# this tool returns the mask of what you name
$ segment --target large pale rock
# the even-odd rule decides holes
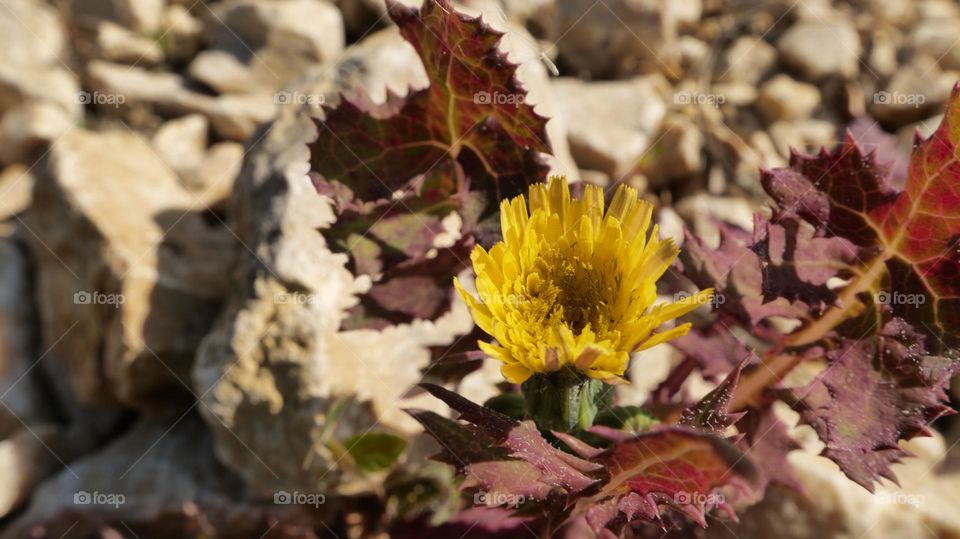
[[[0,440],[0,473],[4,478],[4,484],[0,491],[0,517],[6,516],[28,499],[34,486],[41,480],[60,466],[56,456],[48,449],[49,444],[53,443],[58,433],[56,427],[49,425],[35,425],[31,427],[22,427],[5,439]],[[0,416],[7,412],[0,408]]]
[[[191,78],[208,86],[219,93],[238,93],[259,92],[272,93],[276,84],[265,81],[255,75],[251,69],[232,53],[215,49],[201,51],[193,60],[188,67]]]
[[[92,34],[92,54],[101,59],[115,62],[146,66],[152,66],[160,62],[163,58],[163,51],[158,43],[152,39],[141,35],[125,27],[111,21],[102,20],[96,22]]]
[[[68,70],[32,64],[21,65],[0,61],[0,115],[18,105],[29,100],[47,101],[57,105],[69,113],[72,118],[78,118],[81,113],[79,95],[79,86],[73,75]]]
[[[216,4],[204,22],[206,39],[211,48],[229,53],[244,63],[252,78],[257,79],[264,85],[274,90],[280,89],[309,67],[329,61],[343,50],[345,43],[343,21],[339,10],[331,4],[321,0],[231,0]],[[234,74],[226,71],[206,73],[207,83],[214,87],[230,84]],[[227,77],[221,82],[208,80],[220,76]]]
[[[368,277],[357,278],[346,269],[346,255],[331,253],[321,232],[335,218],[328,199],[317,195],[308,177],[306,143],[316,131],[302,106],[282,106],[280,116],[246,158],[232,201],[239,237],[250,249],[241,259],[226,309],[199,350],[193,373],[194,390],[202,396],[200,409],[215,435],[218,457],[242,476],[253,493],[268,493],[285,484],[289,488],[332,488],[344,476],[319,435],[330,427],[328,415],[333,403],[343,398],[344,408],[328,435],[339,441],[373,427],[411,433],[419,428],[401,409],[408,406],[440,409],[427,394],[407,395],[431,360],[429,347],[447,344],[473,326],[461,304],[435,322],[420,321],[374,330],[340,330],[340,323],[370,283]],[[320,95],[331,101],[342,88],[369,87],[371,95],[383,96],[387,84],[397,92],[411,84],[425,85],[422,68],[393,30],[386,29],[350,50],[335,68],[307,73],[302,83],[287,90],[293,95]],[[388,56],[405,63],[378,62]]]
[[[0,163],[30,163],[31,159],[51,143],[73,128],[74,122],[62,108],[49,102],[37,101],[27,101],[9,110],[0,120]]]
[[[104,101],[98,110],[108,114],[128,115],[143,107],[151,108],[162,114],[181,114],[198,113],[207,117],[213,130],[219,137],[236,141],[246,140],[258,127],[272,119],[276,112],[274,97],[268,94],[227,95],[216,97],[198,93],[187,88],[182,77],[174,73],[161,72],[157,73],[134,67],[94,60],[88,66],[88,76],[94,102]]]
[[[238,479],[215,460],[211,446],[210,434],[193,414],[176,421],[157,422],[141,420],[101,450],[78,461],[40,485],[33,493],[30,505],[7,524],[0,533],[0,539],[16,539],[30,536],[33,530],[39,529],[48,537],[90,537],[105,529],[129,530],[138,537],[189,537],[198,534],[197,518],[204,535],[214,537],[260,537],[272,530],[268,514],[279,510],[264,504],[255,505],[242,499],[243,486]]]
[[[943,110],[945,104],[956,81],[956,74],[952,72],[943,72],[934,57],[923,54],[916,54],[910,61],[895,73],[885,88],[871,96],[869,107],[870,114],[890,128],[898,128],[924,119]]]
[[[960,69],[960,48],[956,47],[957,38],[960,33],[960,18],[935,18],[922,21],[914,28],[909,37],[912,45],[918,50],[928,54],[937,59],[942,67],[946,69]]]
[[[198,114],[192,114],[166,122],[152,137],[151,144],[168,166],[179,174],[199,166],[205,155],[207,146],[209,124],[207,118]]]
[[[661,131],[657,135],[655,145],[649,152],[652,156],[644,170],[649,181],[649,185],[655,187],[662,187],[674,181],[690,177],[700,172],[703,166],[703,154],[704,138],[700,126],[683,116],[678,115],[669,118],[663,123]]]
[[[27,236],[36,267],[44,342],[63,363],[81,401],[117,401],[146,410],[157,404],[166,407],[189,398],[186,381],[197,344],[209,328],[224,293],[224,279],[233,258],[233,235],[206,222],[201,204],[186,191],[152,148],[137,136],[127,132],[97,134],[75,130],[55,143],[37,178],[33,203],[26,215],[26,223],[34,233]]]
[[[162,15],[162,30],[165,55],[167,59],[175,61],[185,61],[193,57],[201,45],[203,28],[201,23],[184,6],[173,4],[165,8]]]
[[[566,121],[571,152],[578,166],[604,172],[615,178],[619,178],[637,164],[659,130],[666,111],[666,105],[663,94],[669,88],[660,76],[650,76],[621,81],[588,83],[575,79],[557,79],[553,83],[563,105],[559,111]]]
[[[861,52],[861,44],[855,27],[843,17],[837,15],[830,17],[818,17],[797,22],[786,31],[777,44],[782,61],[798,70],[809,80],[818,81],[830,77],[852,78],[857,74],[859,67],[859,56]]]
[[[33,0],[5,0],[0,15],[0,44],[4,53],[4,63],[50,65],[58,62],[64,51],[64,31],[57,11],[49,4]]]

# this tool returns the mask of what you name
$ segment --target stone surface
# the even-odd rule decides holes
[[[103,20],[96,23],[94,34],[94,54],[101,59],[115,62],[146,66],[151,66],[160,62],[164,56],[160,45],[156,42],[114,22]]]
[[[175,423],[141,420],[102,450],[77,462],[40,485],[33,494],[30,505],[7,524],[0,535],[2,539],[26,538],[34,530],[41,530],[46,537],[88,537],[107,529],[120,529],[140,537],[188,537],[204,530],[203,535],[217,537],[258,537],[269,532],[268,511],[265,504],[257,506],[241,499],[242,483],[213,459],[210,436],[196,416],[188,416]]]
[[[257,127],[269,121],[277,113],[273,96],[265,94],[228,95],[214,97],[189,90],[180,76],[173,73],[154,73],[138,68],[96,61],[89,64],[88,73],[93,90],[106,97],[107,102],[101,108],[105,113],[128,115],[139,107],[151,108],[161,114],[179,114],[200,113],[207,117],[215,134],[229,140],[242,141],[248,138]]]
[[[165,6],[162,16],[162,43],[165,57],[172,61],[185,61],[193,57],[201,45],[202,37],[202,25],[198,19],[194,18],[187,9],[191,4],[186,7],[175,4]]]
[[[820,103],[820,94],[818,88],[814,85],[796,81],[784,74],[780,74],[765,82],[761,88],[756,104],[757,108],[769,122],[781,120],[791,120],[810,116]]]
[[[791,26],[778,41],[777,46],[782,61],[801,72],[804,77],[813,81],[819,81],[829,77],[852,78],[858,71],[861,46],[858,34],[854,26],[837,14],[828,18],[817,18],[798,22]]]
[[[25,165],[12,165],[4,168],[0,174],[0,223],[14,218],[14,216],[24,211],[30,204],[34,180],[31,172]]]
[[[179,174],[198,167],[204,158],[207,147],[209,121],[201,114],[191,114],[166,122],[152,137],[151,144],[159,155],[170,168]]]
[[[838,143],[838,128],[829,121],[812,119],[803,119],[805,120],[777,122],[769,126],[769,133],[775,145],[782,156],[789,157],[791,148],[809,153],[818,151],[823,146],[832,147]]]
[[[154,31],[159,27],[164,0],[70,0],[69,5],[72,16],[81,20],[107,20],[115,22],[139,33],[149,33]]]
[[[575,79],[556,79],[553,83],[562,104],[561,111],[566,114],[566,121],[571,152],[579,167],[602,171],[616,179],[636,166],[658,131],[666,111],[666,104],[662,95],[667,84],[660,77],[652,76],[623,81],[588,83]]]
[[[960,34],[960,18],[935,18],[921,21],[908,36],[913,47],[920,51],[928,54],[935,58],[944,69],[960,69],[960,48],[956,47],[957,38]]]
[[[237,177],[241,169],[245,153],[242,145],[235,142],[224,141],[213,145],[195,168],[185,171],[181,176],[181,180],[186,187],[208,206],[214,205],[227,199],[232,191]]]
[[[0,44],[4,53],[4,63],[45,65],[57,63],[64,52],[64,30],[58,12],[49,4],[33,0],[5,0],[0,15]]]
[[[649,153],[651,157],[645,160],[644,172],[648,178],[650,187],[662,187],[676,180],[687,178],[701,171],[703,164],[703,152],[704,138],[700,127],[685,117],[677,115],[668,118],[663,124],[654,144]]]
[[[15,163],[32,163],[32,158],[37,155],[51,143],[73,128],[73,121],[65,110],[58,106],[48,102],[38,101],[27,101],[7,111],[0,120],[0,163],[6,164]]]
[[[199,53],[190,64],[188,69],[191,78],[208,86],[219,93],[239,93],[258,92],[271,93],[275,90],[274,85],[266,82],[257,77],[251,70],[234,55],[229,52],[211,49]]]
[[[893,76],[885,88],[873,95],[868,109],[873,116],[890,128],[895,129],[910,123],[916,122],[942,111],[953,85],[956,81],[956,73],[944,72],[939,68],[935,58],[924,54],[917,54]]]
[[[245,61],[253,77],[274,90],[279,90],[309,67],[329,61],[343,50],[345,43],[343,21],[339,11],[333,5],[321,0],[230,0],[215,5],[204,21],[204,36],[211,48],[223,51]]]
[[[129,132],[97,134],[75,130],[55,143],[37,178],[33,202],[26,215],[26,223],[34,233],[26,237],[36,264],[37,292],[45,345],[62,361],[82,402],[120,402],[145,410],[157,405],[169,409],[189,400],[188,379],[195,348],[213,320],[224,292],[224,278],[233,260],[233,235],[205,221],[200,206],[146,142]]]
[[[8,516],[14,510],[22,505],[30,496],[33,489],[38,482],[60,466],[59,462],[46,446],[54,441],[58,431],[53,425],[35,425],[31,427],[22,427],[5,439],[0,440],[0,473],[4,478],[4,484],[0,492],[0,517]],[[0,415],[7,410],[0,409]]]
[[[772,45],[762,39],[749,36],[744,36],[737,39],[723,54],[717,79],[722,82],[743,82],[755,84],[773,67],[777,58],[777,51]]]

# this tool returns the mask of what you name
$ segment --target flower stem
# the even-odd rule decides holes
[[[584,430],[591,426],[601,406],[609,404],[611,393],[608,385],[599,380],[586,377],[570,369],[563,369],[552,373],[536,374],[522,384],[522,388],[525,398],[527,415],[534,420],[541,430],[551,430],[569,433]]]

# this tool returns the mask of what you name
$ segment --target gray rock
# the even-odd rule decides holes
[[[258,537],[270,530],[268,506],[252,504],[243,500],[243,486],[235,477],[215,461],[211,445],[210,435],[195,416],[190,415],[176,422],[141,420],[106,447],[79,461],[70,463],[68,468],[41,484],[33,493],[30,505],[4,527],[0,538],[11,539],[29,536],[32,529],[42,529],[48,536],[89,536],[108,529],[138,530],[142,537],[183,537],[197,534],[199,528],[204,535],[214,537]]]
[[[233,261],[234,245],[231,233],[207,223],[197,202],[145,141],[129,132],[96,134],[77,130],[56,141],[38,174],[33,202],[24,219],[33,233],[26,236],[36,267],[38,300],[45,344],[65,367],[81,402],[118,402],[147,411],[189,402],[188,377],[196,346],[208,329],[224,295],[224,276]]]
[[[789,120],[807,117],[820,105],[821,98],[818,88],[814,85],[796,81],[784,74],[778,74],[762,85],[756,104],[758,109],[769,122],[774,122],[780,120]]]
[[[861,44],[855,27],[849,21],[838,15],[831,17],[800,21],[791,26],[778,41],[777,46],[782,61],[801,72],[808,80],[819,81],[829,77],[838,77],[849,79],[855,76],[859,69],[859,56],[861,52]]]
[[[655,144],[650,152],[652,156],[650,164],[644,167],[644,171],[649,180],[650,186],[655,188],[664,186],[676,180],[690,177],[702,171],[704,138],[700,127],[684,116],[677,115],[668,118],[663,124],[660,131],[657,135]]]

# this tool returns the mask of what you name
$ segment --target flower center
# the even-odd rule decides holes
[[[601,321],[606,319],[602,316],[607,303],[604,293],[603,278],[592,263],[576,257],[553,263],[550,280],[558,291],[552,306],[553,313],[562,309],[562,320],[578,335],[589,324],[594,331],[600,330]]]

